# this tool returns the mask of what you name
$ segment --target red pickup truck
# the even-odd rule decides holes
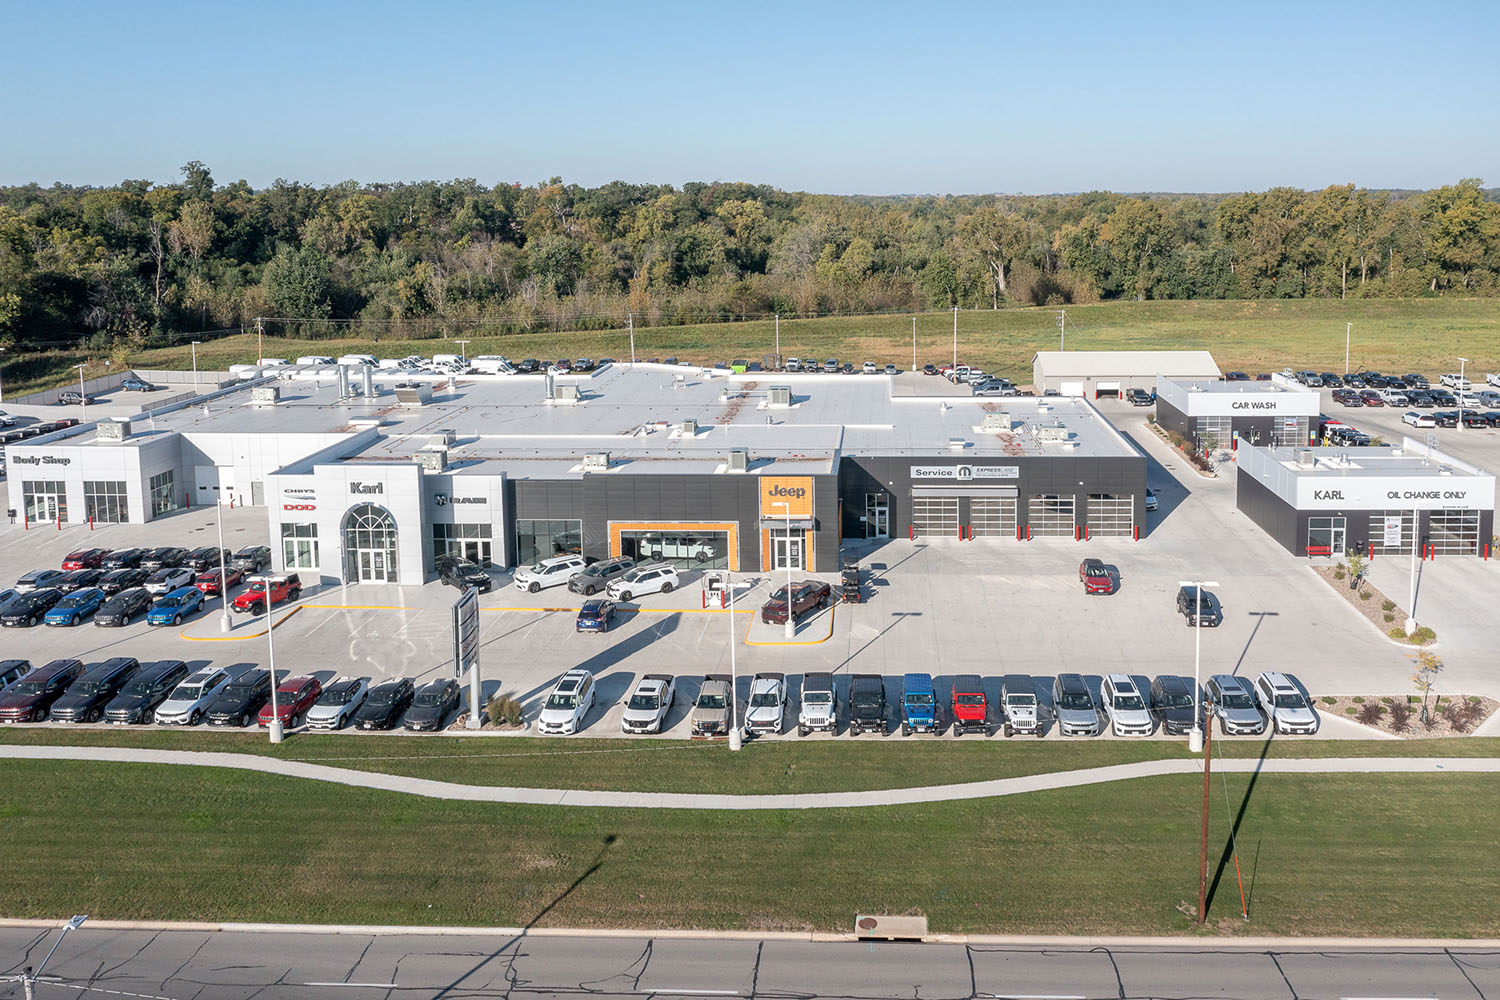
[[[797,582],[791,586],[791,613],[793,622],[820,607],[830,606],[832,602],[831,585],[814,580]],[[787,588],[783,586],[774,591],[769,599],[763,606],[761,613],[762,621],[768,624],[784,624],[787,620]]]
[[[231,606],[235,612],[265,613],[268,590],[271,607],[287,600],[295,601],[301,594],[300,579],[296,573],[283,576],[259,578],[253,581],[247,589],[234,598]]]

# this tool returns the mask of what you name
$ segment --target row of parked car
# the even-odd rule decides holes
[[[1087,679],[1076,673],[1059,674],[1051,684],[1050,717],[1063,736],[1095,736],[1107,728],[1117,736],[1186,735],[1201,718],[1217,719],[1222,734],[1258,735],[1270,726],[1279,734],[1315,734],[1320,722],[1301,686],[1287,674],[1267,671],[1253,681],[1233,675],[1211,675],[1195,706],[1193,680],[1173,675],[1159,675],[1142,691],[1128,674],[1114,673],[1097,680],[1098,697]],[[1008,674],[999,680],[999,701],[992,706],[984,678],[973,674],[955,676],[945,703],[929,673],[909,673],[902,676],[894,713],[901,735],[943,733],[951,722],[955,736],[975,732],[1043,736],[1049,712],[1039,699],[1037,679],[1025,674]],[[753,677],[742,717],[743,736],[779,735],[793,719],[800,737],[817,731],[835,734],[846,717],[850,736],[890,732],[886,677],[859,673],[850,676],[845,714],[832,673],[805,674],[800,685],[800,703],[794,713],[783,673],[759,673]],[[597,686],[590,670],[576,667],[559,678],[543,703],[535,728],[544,735],[570,735],[582,731],[595,704]],[[677,698],[677,677],[650,673],[638,681],[625,703],[620,725],[626,734],[661,733]],[[688,717],[693,737],[727,736],[733,723],[731,680],[727,675],[705,675]]]
[[[56,659],[34,670],[27,660],[0,660],[0,722],[114,723],[123,725],[210,726],[240,728],[269,725],[274,717],[289,729],[304,723],[310,730],[386,730],[401,726],[410,731],[440,731],[461,705],[461,687],[455,678],[435,679],[418,686],[410,678],[393,678],[374,682],[370,676],[339,676],[325,686],[313,675],[289,676],[284,670],[273,680],[269,670],[257,667],[233,676],[227,670],[210,666],[192,672],[182,660],[139,661],[132,657],[115,657],[86,666],[78,659]],[[273,711],[272,685],[277,689]]]
[[[112,550],[93,548],[69,553],[58,569],[39,569],[21,576],[12,588],[0,589],[0,625],[6,627],[77,626],[90,617],[97,627],[120,627],[143,615],[151,625],[178,625],[202,609],[208,597],[218,596],[229,601],[234,612],[263,614],[268,598],[272,605],[300,597],[301,585],[297,574],[255,578],[243,592],[230,599],[231,591],[270,563],[271,554],[267,546],[249,546],[234,554],[212,547],[193,549],[167,547]]]

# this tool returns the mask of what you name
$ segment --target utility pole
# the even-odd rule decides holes
[[[917,371],[917,319],[914,315],[912,319],[912,333],[913,353],[912,372]]]
[[[1058,319],[1058,323],[1060,335],[1060,351],[1065,350],[1065,310],[1059,310]]]
[[[1350,343],[1350,339],[1352,328],[1352,321],[1346,324],[1346,342],[1345,375],[1349,374]]]
[[[1199,925],[1206,923],[1206,908],[1208,849],[1209,797],[1210,785],[1211,755],[1211,725],[1205,727],[1203,782],[1201,813],[1200,876],[1198,914]]]
[[[259,316],[255,318],[257,340],[258,364],[263,364],[263,329],[262,320]]]
[[[1464,410],[1462,400],[1464,394],[1470,390],[1465,377],[1465,367],[1469,359],[1459,356],[1460,370],[1458,386],[1455,393],[1458,399],[1458,418],[1456,431],[1461,432],[1464,428]]]
[[[782,364],[782,360],[779,343],[779,312],[775,316],[775,347],[776,363],[778,366]]]
[[[957,352],[958,346],[958,313],[959,309],[956,304],[953,308],[953,366],[957,368],[958,358]]]
[[[636,354],[633,327],[633,312],[627,314],[627,322],[629,331],[630,341],[631,361],[632,367],[636,362]]]

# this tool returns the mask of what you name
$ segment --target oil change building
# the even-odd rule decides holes
[[[1216,448],[1236,448],[1243,444],[1294,447],[1311,444],[1320,430],[1321,399],[1318,392],[1277,374],[1270,381],[1224,381],[1200,379],[1189,380],[1158,377],[1155,384],[1157,425],[1181,435],[1200,451]]]
[[[1295,448],[1241,447],[1237,455],[1237,507],[1292,554],[1299,556],[1335,556],[1354,549],[1376,555],[1411,554],[1413,543],[1436,555],[1485,555],[1493,533],[1495,476],[1409,437],[1398,447],[1313,447]]]

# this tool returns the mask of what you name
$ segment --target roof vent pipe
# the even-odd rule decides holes
[[[363,395],[368,399],[374,398],[375,393],[373,373],[374,369],[366,365],[361,367]]]
[[[350,396],[350,380],[348,367],[343,365],[338,365],[336,368],[338,398],[343,399]]]
[[[544,399],[549,400],[556,400],[556,384],[554,376],[549,372],[544,377]]]

